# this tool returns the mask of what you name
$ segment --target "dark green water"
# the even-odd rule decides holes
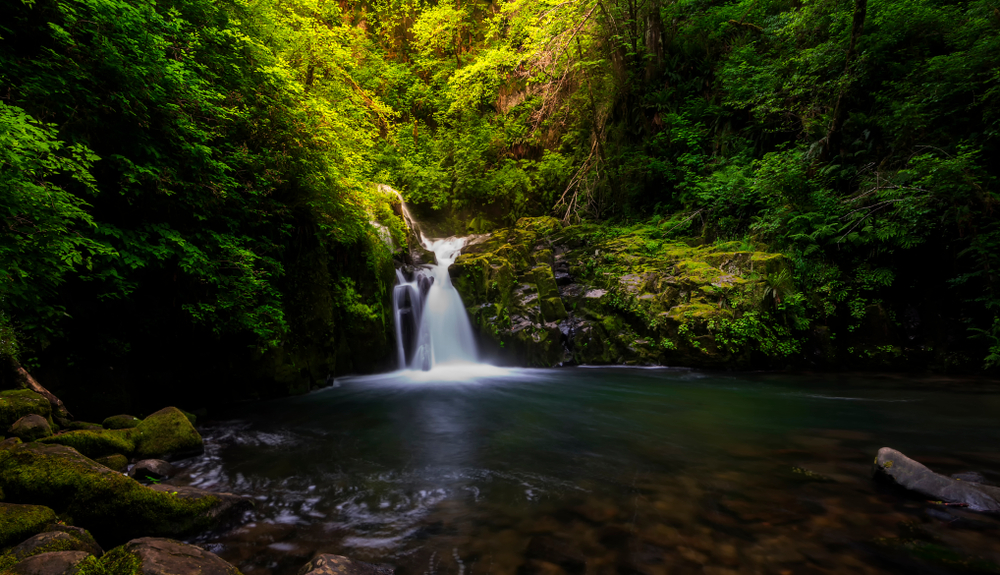
[[[247,526],[196,541],[237,565],[246,574],[293,574],[318,551],[396,565],[400,574],[586,574],[881,573],[951,572],[963,565],[990,572],[985,560],[1000,563],[1000,523],[988,517],[906,498],[873,485],[869,472],[878,447],[891,446],[943,473],[975,470],[1000,483],[1000,386],[993,382],[887,377],[719,374],[682,370],[572,368],[555,370],[519,370],[461,381],[416,381],[400,374],[340,379],[335,387],[306,396],[237,407],[205,427],[207,456],[187,461],[178,482],[257,497],[257,511]]]

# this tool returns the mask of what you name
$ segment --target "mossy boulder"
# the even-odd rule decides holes
[[[0,486],[9,502],[29,502],[42,504],[66,517],[73,523],[87,527],[98,540],[107,543],[122,542],[137,536],[175,536],[200,531],[214,526],[218,521],[214,513],[222,501],[219,497],[208,496],[195,500],[182,498],[146,487],[85,457],[70,447],[32,443],[0,451]],[[46,515],[46,522],[51,522],[55,516]]]
[[[12,546],[35,534],[42,532],[47,525],[56,521],[56,514],[51,508],[39,505],[23,505],[0,502],[0,549],[4,549]],[[5,452],[0,452],[1,459]]]
[[[133,430],[139,433],[135,438],[135,456],[141,459],[175,459],[203,453],[204,449],[203,439],[182,411],[175,407],[167,407],[156,412],[145,419]]]
[[[39,394],[29,390],[8,390],[0,392],[0,429],[6,430],[22,417],[33,414],[39,415],[47,420],[51,420],[51,406],[48,400]]]
[[[72,448],[89,458],[94,459],[117,454],[126,456],[130,456],[135,451],[137,432],[131,429],[119,430],[112,430],[98,429],[96,430],[82,430],[65,432],[39,440],[42,443],[64,445]]]
[[[112,430],[129,429],[137,427],[141,421],[139,418],[125,414],[124,414],[107,417],[102,423],[102,428]]]
[[[102,457],[94,458],[94,461],[117,472],[122,473],[128,468],[128,458],[121,454],[115,454]]]
[[[59,551],[82,551],[92,555],[99,556],[104,553],[94,541],[85,541],[65,531],[49,531],[34,535],[11,549],[10,554],[19,561],[35,555]]]
[[[85,430],[99,430],[104,429],[102,425],[94,423],[82,421],[65,421],[60,426],[64,431]]]
[[[23,441],[32,441],[53,435],[52,429],[48,421],[42,416],[35,414],[30,414],[19,419],[10,427],[9,434],[19,438]]]

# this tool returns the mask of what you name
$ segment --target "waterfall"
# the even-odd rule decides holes
[[[400,369],[420,370],[427,371],[439,366],[478,363],[478,355],[470,321],[460,296],[451,281],[448,270],[470,238],[427,239],[402,203],[404,217],[424,248],[435,254],[436,264],[425,264],[413,270],[412,277],[408,279],[401,269],[396,269],[397,281],[393,294],[393,309],[396,331],[396,343]]]

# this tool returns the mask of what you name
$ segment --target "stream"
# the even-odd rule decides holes
[[[666,574],[940,573],[978,558],[1000,564],[1000,520],[908,498],[873,484],[869,476],[877,449],[889,445],[944,474],[975,470],[1000,483],[1000,386],[997,382],[889,375],[734,374],[680,369],[605,368],[479,369],[416,371],[337,379],[332,387],[304,396],[228,407],[203,426],[207,454],[183,462],[174,482],[253,496],[257,506],[246,525],[193,540],[251,575],[292,575],[318,551],[396,566],[398,574]],[[924,558],[892,550],[899,544],[920,548]]]

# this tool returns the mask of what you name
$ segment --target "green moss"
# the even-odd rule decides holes
[[[56,521],[56,514],[51,508],[38,505],[19,505],[7,503],[0,503],[0,549],[8,548],[44,530],[46,525]],[[4,457],[10,450],[0,451],[0,458]]]
[[[67,430],[99,430],[104,429],[101,425],[94,423],[79,421],[71,421],[62,426]]]
[[[209,512],[221,502],[214,495],[194,501],[154,490],[86,458],[67,446],[24,444],[13,449],[0,451],[0,482],[10,500],[38,502],[66,516],[72,523],[85,525],[101,541],[117,542],[140,536],[174,536],[204,529],[214,525]]]
[[[180,410],[185,416],[188,419],[192,426],[198,425],[197,424],[197,416],[194,414],[184,410]]]
[[[0,392],[0,432],[6,431],[14,422],[26,415],[37,414],[51,421],[51,407],[47,399],[31,390],[9,390]]]
[[[563,303],[559,297],[550,297],[552,298],[540,299],[540,308],[542,315],[547,322],[552,322],[561,320],[567,318],[568,316]]]
[[[137,429],[135,456],[142,459],[149,458],[159,458],[171,455],[202,453],[203,449],[203,442],[202,438],[185,415],[175,407],[167,407],[151,415],[141,422]]]
[[[114,454],[112,455],[95,458],[95,462],[96,462],[117,472],[124,472],[128,465],[128,459],[126,456],[119,454]]]
[[[92,556],[85,559],[80,565],[77,575],[142,575],[142,564],[139,558],[126,550],[124,546],[120,546],[108,551],[99,559]]]
[[[101,430],[82,430],[66,432],[39,440],[39,443],[65,445],[75,449],[85,456],[93,459],[118,454],[129,456],[135,451],[136,444],[135,437],[139,434],[132,430]]]
[[[102,423],[103,428],[111,430],[129,429],[137,427],[141,420],[133,416],[124,414],[107,417]]]
[[[542,234],[550,234],[562,230],[562,224],[558,219],[548,216],[540,217],[526,217],[518,219],[515,225],[516,228],[530,231]]]

